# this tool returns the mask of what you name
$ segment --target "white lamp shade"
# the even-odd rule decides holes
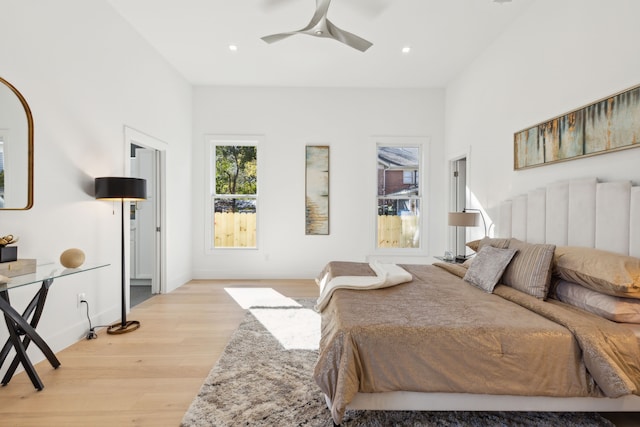
[[[479,214],[475,212],[450,212],[448,215],[448,222],[449,226],[458,226],[462,227],[477,226]]]

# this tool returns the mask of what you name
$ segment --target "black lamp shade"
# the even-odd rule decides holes
[[[95,179],[95,198],[105,200],[144,200],[147,198],[146,193],[146,179],[127,177],[100,177]]]

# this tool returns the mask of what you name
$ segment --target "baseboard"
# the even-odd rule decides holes
[[[58,331],[52,335],[42,337],[55,354],[74,344],[86,338],[89,331],[89,323],[85,315],[82,319],[63,329]],[[120,309],[116,307],[90,317],[93,326],[110,324],[115,322],[120,316]],[[34,365],[42,361],[46,360],[46,358],[37,346],[32,343],[27,350],[27,354]],[[9,364],[10,363],[6,362],[0,370],[0,375],[4,375]],[[11,349],[8,359],[12,359],[15,353]],[[24,371],[22,365],[19,365],[16,373]],[[60,359],[60,363],[64,366],[64,360]]]

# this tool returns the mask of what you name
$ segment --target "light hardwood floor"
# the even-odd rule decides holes
[[[317,297],[317,287],[312,280],[249,281],[193,281],[168,294],[155,296],[132,309],[127,319],[140,321],[142,325],[139,330],[123,335],[108,335],[101,330],[96,340],[83,340],[56,354],[62,364],[56,371],[45,361],[35,367],[46,387],[37,393],[24,373],[17,374],[6,387],[0,388],[0,426],[179,426],[182,417],[246,312],[224,291],[225,287],[259,287],[272,288],[289,297]]]
[[[142,327],[137,331],[119,336],[108,335],[100,331],[96,340],[83,340],[57,354],[63,366],[54,371],[46,361],[35,366],[46,387],[41,393],[34,390],[27,376],[22,373],[15,376],[8,386],[0,388],[0,426],[154,426],[178,426],[183,415],[246,312],[223,290],[228,287],[256,287],[271,288],[289,297],[317,297],[317,288],[312,280],[281,280],[219,281],[192,281],[169,294],[155,296],[135,307],[127,318],[141,321]],[[619,426],[640,426],[640,414],[605,414]]]

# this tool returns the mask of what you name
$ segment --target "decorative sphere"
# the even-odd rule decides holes
[[[76,268],[80,266],[84,263],[85,259],[85,255],[83,251],[79,249],[75,248],[65,250],[60,257],[60,262],[64,267],[69,268]]]

